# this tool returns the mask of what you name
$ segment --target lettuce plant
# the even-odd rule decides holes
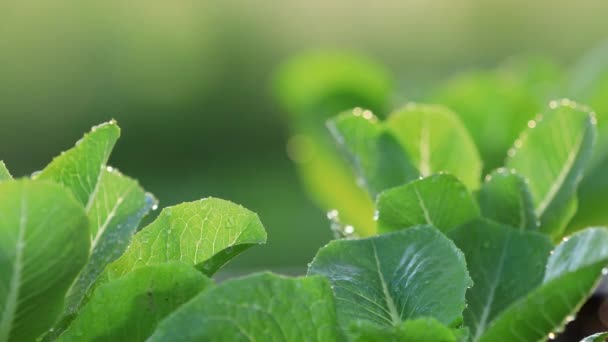
[[[306,276],[291,278],[264,272],[216,284],[210,277],[231,259],[248,248],[266,242],[266,232],[256,213],[222,199],[209,198],[164,208],[150,224],[140,228],[142,218],[157,207],[157,201],[135,181],[106,164],[121,131],[114,121],[96,126],[75,145],[32,176],[14,180],[3,162],[0,167],[0,341],[251,341],[536,341],[554,337],[573,316],[601,279],[608,264],[608,229],[597,226],[574,230],[569,224],[577,209],[577,188],[592,158],[597,121],[593,111],[568,99],[554,101],[531,121],[506,153],[504,166],[486,174],[475,140],[455,112],[440,105],[410,104],[381,120],[369,110],[356,108],[329,120],[328,127],[364,196],[372,209],[358,214],[373,226],[342,224],[340,210],[329,215],[341,237],[322,247],[309,265]],[[602,333],[585,339],[592,342],[606,337]]]
[[[354,336],[373,336],[385,334],[396,340],[403,340],[406,322],[428,318],[452,331],[453,338],[474,341],[534,341],[553,336],[570,320],[598,283],[608,262],[608,229],[599,227],[585,228],[573,234],[565,230],[576,211],[576,190],[592,155],[596,123],[595,113],[584,106],[563,99],[551,102],[546,110],[528,123],[505,157],[505,166],[489,173],[480,182],[481,162],[475,145],[456,115],[447,108],[434,105],[410,104],[381,121],[369,112],[358,108],[340,115],[327,123],[331,132],[350,162],[357,177],[376,203],[377,236],[363,239],[337,240],[322,248],[309,268],[309,274],[325,275],[332,282],[336,296],[339,322]]]

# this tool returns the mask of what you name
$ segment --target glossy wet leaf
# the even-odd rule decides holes
[[[414,179],[418,176],[418,172],[410,163],[405,151],[393,135],[384,128],[370,111],[357,108],[328,121],[328,127],[339,146],[345,153],[356,174],[361,186],[367,189],[373,200],[378,193],[385,189],[403,184]]]
[[[136,231],[143,216],[147,214],[156,203],[155,199],[144,191],[136,181],[112,169],[104,169],[100,178],[98,188],[89,209],[88,214],[90,224],[91,254],[89,261],[71,288],[66,298],[66,313],[75,312],[88,289],[102,272],[109,263],[120,257],[127,247]]]
[[[335,240],[319,250],[308,270],[308,275],[322,275],[328,278],[332,284],[337,301],[338,316],[342,325],[347,327],[353,322],[361,320],[368,321],[380,326],[395,326],[406,320],[424,317],[434,318],[443,324],[449,325],[461,320],[465,302],[465,290],[471,284],[464,257],[454,244],[436,229],[429,226],[419,226],[408,229],[365,239],[349,240]]]
[[[449,328],[435,320],[430,318],[420,318],[418,319],[405,321],[394,327],[383,327],[364,321],[360,321],[353,324],[349,329],[350,342],[399,342],[405,341],[428,342],[451,342],[464,341],[466,336],[460,331]]]
[[[512,304],[542,283],[545,266],[552,246],[550,239],[544,234],[516,229],[486,220],[480,219],[452,230],[449,235],[465,256],[469,272],[473,281],[473,287],[466,292],[467,307],[464,313],[465,324],[469,327],[473,341],[477,341],[495,318]]]
[[[597,333],[589,336],[581,340],[580,342],[605,342],[608,338],[608,332],[600,332],[602,333]]]
[[[435,173],[444,172],[452,174],[456,177],[470,189],[478,189],[482,167],[482,163],[475,144],[455,113],[445,107],[434,105],[427,105],[409,104],[403,109],[395,112],[390,115],[386,123],[388,130],[394,134],[406,150],[411,161],[418,170],[421,176],[425,177]]]
[[[529,123],[529,128],[521,135],[514,148],[510,150],[506,165],[528,179],[528,185],[534,201],[536,215],[540,220],[540,229],[544,232],[558,238],[576,211],[577,205],[576,192],[579,181],[583,175],[585,166],[591,155],[595,133],[595,118],[590,111],[568,100],[563,100],[551,103],[550,109],[546,111],[536,120]]]
[[[112,121],[93,127],[91,131],[78,141],[74,147],[64,152],[60,155],[54,158],[52,162],[33,178],[44,180],[50,180],[62,184],[74,192],[77,199],[86,207],[87,211],[90,207],[98,187],[97,186],[111,152],[116,142],[120,135],[120,130],[115,121]]]
[[[227,281],[195,297],[161,322],[149,341],[191,341],[195,340],[206,341],[341,341],[336,319],[336,315],[333,297],[328,282],[322,277],[288,278],[264,273]]]
[[[497,342],[506,341],[513,342],[534,341],[546,338],[548,334],[562,328],[573,316],[592,292],[602,276],[602,269],[608,265],[608,230],[604,228],[590,228],[579,232],[557,246],[549,258],[543,281],[537,288],[505,310],[491,323],[480,341],[487,342]]]
[[[4,162],[1,159],[0,162],[0,181],[11,180],[12,178],[12,177]]]
[[[185,203],[163,209],[155,221],[138,232],[123,255],[107,267],[104,280],[116,278],[128,273],[139,267],[174,261],[178,261],[193,265],[206,274],[211,275],[238,253],[256,244],[266,243],[266,233],[257,215],[241,206],[228,201],[214,198],[207,198],[198,201]]]
[[[51,326],[63,308],[64,296],[74,278],[87,260],[89,248],[89,242],[87,226],[88,222],[83,208],[69,191],[57,184],[41,181],[20,180],[0,182],[0,307],[2,313],[0,319],[0,341],[22,341],[33,340]]]
[[[159,322],[168,315],[200,292],[212,285],[212,281],[190,265],[179,263],[166,263],[141,267],[126,275],[96,288],[93,294],[79,311],[76,318],[65,332],[59,337],[58,341],[145,341],[152,333]]]
[[[538,230],[538,224],[534,209],[534,205],[532,197],[525,179],[516,173],[501,168],[488,175],[477,194],[477,197],[482,216],[487,218],[519,229]]]
[[[387,190],[380,194],[377,201],[378,219],[378,228],[380,232],[388,232],[423,224],[431,225],[445,232],[457,226],[465,223],[479,216],[479,209],[466,187],[453,176],[446,174],[438,174],[414,181],[402,186]]]

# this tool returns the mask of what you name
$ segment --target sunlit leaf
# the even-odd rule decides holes
[[[444,232],[469,221],[479,216],[479,208],[464,185],[451,175],[445,174],[438,174],[414,181],[402,186],[390,189],[380,194],[377,201],[378,219],[378,228],[380,232],[387,232],[424,224],[432,225]]]
[[[577,233],[555,248],[549,259],[542,284],[501,313],[488,327],[485,334],[478,340],[484,342],[513,342],[536,341],[546,338],[549,334],[562,328],[569,321],[573,319],[574,315],[591,293],[601,278],[603,269],[608,263],[608,230],[604,228],[590,228]]]
[[[89,248],[88,222],[83,208],[69,191],[59,185],[41,181],[20,180],[0,182],[0,307],[2,313],[0,319],[0,341],[26,341],[33,340],[51,326],[63,308],[64,296],[74,278],[87,260]]]
[[[464,313],[465,324],[469,327],[473,341],[477,341],[495,318],[512,304],[535,288],[542,282],[544,270],[552,245],[550,240],[545,234],[516,229],[486,220],[477,220],[451,231],[449,235],[464,254],[467,262],[467,267],[473,281],[473,286],[466,294],[467,307]]]
[[[365,320],[381,326],[395,326],[406,320],[427,317],[437,319],[440,323],[450,325],[460,321],[465,304],[465,291],[471,284],[463,255],[454,244],[436,229],[428,226],[419,226],[408,229],[365,239],[351,240],[335,240],[319,250],[308,270],[308,275],[322,275],[328,278],[332,284],[337,300],[338,316],[342,326],[348,327],[354,321]]]
[[[90,222],[91,254],[89,261],[69,291],[66,300],[66,313],[74,313],[79,307],[82,299],[89,288],[109,263],[120,257],[127,247],[143,216],[156,204],[156,200],[144,191],[135,180],[125,176],[113,169],[103,170],[95,196],[87,214]]]
[[[404,109],[397,111],[390,115],[386,123],[387,129],[394,134],[406,150],[411,161],[418,170],[421,176],[425,177],[440,172],[446,172],[454,175],[471,190],[477,189],[479,185],[482,165],[476,146],[457,116],[450,110],[445,107],[433,105],[408,104]]]
[[[525,179],[519,175],[511,171],[502,168],[493,172],[487,176],[477,195],[478,200],[482,215],[487,218],[519,229],[538,230],[538,222],[534,210],[535,209],[532,197]]]
[[[328,127],[340,147],[344,151],[355,170],[360,185],[367,189],[372,198],[385,189],[403,184],[414,179],[418,176],[418,172],[411,164],[405,152],[393,135],[389,132],[384,127],[370,111],[357,108],[332,119],[328,123]]]
[[[540,220],[540,230],[555,237],[559,237],[574,214],[577,207],[576,191],[579,182],[583,175],[585,166],[591,155],[595,133],[595,118],[589,110],[568,100],[552,102],[549,109],[535,120],[529,122],[529,127],[516,142],[514,148],[510,150],[506,165],[528,179],[528,185],[534,201],[535,213]]]
[[[1,160],[0,161],[0,181],[9,180],[13,179],[9,171],[6,167],[5,163]]]
[[[290,341],[342,341],[337,324],[335,309],[330,287],[326,280],[320,277],[287,278],[267,273],[263,273],[240,279],[230,280],[200,294],[162,321],[149,341]]]
[[[237,254],[253,245],[266,243],[266,233],[257,215],[241,206],[224,200],[213,198],[208,198],[197,201],[164,208],[155,221],[137,233],[123,255],[107,267],[104,280],[117,278],[142,266],[158,264],[174,261],[178,261],[193,265],[206,274],[211,275]]]
[[[178,263],[167,263],[141,267],[123,277],[117,279],[98,287],[83,307],[79,310],[78,315],[65,332],[59,337],[57,341],[145,341],[152,333],[159,322],[165,317],[203,290],[212,285],[211,280],[189,265]]]

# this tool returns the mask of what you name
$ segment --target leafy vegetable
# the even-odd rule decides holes
[[[466,293],[467,307],[464,313],[465,324],[470,328],[472,341],[478,341],[489,325],[509,306],[535,288],[542,282],[543,273],[552,245],[550,240],[546,236],[533,232],[518,230],[486,220],[478,220],[462,226],[450,232],[450,236],[459,249],[464,253],[474,286]]]
[[[389,130],[395,135],[407,152],[412,162],[417,168],[421,176],[425,177],[435,173],[444,172],[451,173],[470,189],[477,189],[479,185],[482,165],[477,149],[473,141],[455,113],[442,106],[431,105],[409,104],[404,109],[394,112],[388,119],[386,124]]]
[[[534,201],[536,215],[540,220],[540,229],[556,238],[560,236],[575,212],[577,207],[576,188],[584,172],[584,168],[591,155],[595,132],[595,121],[594,114],[587,109],[567,100],[562,100],[558,102],[552,102],[549,110],[535,120],[528,123],[529,128],[525,131],[510,152],[506,163],[507,167],[512,168],[520,174],[529,180],[529,188]]]
[[[377,119],[370,111],[357,108],[351,112],[347,112],[328,122],[329,130],[350,158],[351,163],[355,169],[360,185],[367,189],[372,198],[385,189],[402,184],[418,177],[418,172],[411,164],[405,153],[393,135],[384,127],[377,123]]]
[[[166,263],[142,267],[120,278],[99,286],[91,297],[79,312],[76,318],[65,332],[59,337],[58,341],[96,341],[100,340],[127,341],[145,341],[152,333],[158,322],[191,298],[211,285],[211,281],[195,269],[188,265],[180,263]]]
[[[405,185],[387,190],[380,195],[377,202],[378,218],[378,228],[380,232],[387,232],[422,224],[432,225],[445,232],[457,226],[465,223],[479,216],[479,209],[464,185],[451,175],[443,174],[438,174],[411,182]]]
[[[608,333],[604,332],[600,333],[597,333],[593,335],[587,337],[580,341],[583,342],[605,342],[608,337]]]
[[[529,190],[525,179],[513,171],[508,171],[504,168],[501,168],[488,175],[477,195],[482,215],[497,222],[503,223],[520,229],[537,230],[539,224],[535,214],[533,200]]]
[[[393,86],[392,77],[383,66],[365,57],[344,52],[318,51],[294,57],[279,68],[275,80],[275,91],[278,101],[289,115],[291,136],[288,145],[289,156],[297,163],[297,169],[304,185],[314,200],[326,211],[335,210],[339,211],[341,220],[345,225],[353,225],[361,235],[372,235],[375,231],[375,224],[373,220],[373,201],[364,190],[359,187],[347,164],[340,158],[340,154],[324,125],[326,120],[337,113],[359,106],[371,110],[382,117],[389,108],[389,102]]]
[[[452,342],[461,341],[464,337],[462,331],[451,329],[443,325],[434,319],[426,318],[420,318],[413,320],[408,320],[392,328],[383,328],[365,321],[359,321],[352,325],[350,329],[350,337],[352,342],[395,342],[406,341],[429,342]]]
[[[326,280],[320,277],[311,277],[291,279],[266,273],[262,273],[239,279],[231,280],[200,294],[162,321],[149,341],[181,341],[204,340],[227,341],[337,341],[341,340],[341,335],[336,323],[336,315],[330,287]]]
[[[100,178],[102,176],[105,165],[115,144],[120,135],[120,130],[114,120],[94,127],[90,133],[86,134],[82,139],[77,142],[75,147],[63,153],[52,161],[46,168],[32,178],[38,179],[54,181],[64,185],[72,191],[76,197],[85,207],[88,211],[92,204],[97,191]]]
[[[0,181],[13,179],[10,173],[6,167],[5,163],[1,160],[0,161]]]
[[[428,226],[419,226],[397,232],[360,240],[339,240],[331,242],[320,250],[309,267],[308,275],[322,275],[328,278],[332,284],[337,300],[338,317],[343,326],[349,326],[353,321],[364,320],[380,326],[396,326],[405,320],[426,317],[434,318],[446,325],[458,323],[462,318],[462,311],[465,305],[465,291],[471,284],[463,255],[450,241],[437,230]]]
[[[71,314],[78,309],[87,290],[94,282],[108,264],[120,256],[125,250],[143,217],[156,204],[156,200],[139,186],[136,181],[125,176],[113,169],[103,170],[99,181],[98,190],[88,211],[91,235],[91,255],[89,261],[76,280],[67,295],[66,311]]]
[[[63,296],[74,278],[87,260],[89,247],[87,220],[83,207],[70,193],[57,184],[42,181],[18,180],[0,182],[0,308],[2,306],[0,324],[0,341],[14,341],[33,340],[51,326],[63,308]]]
[[[164,209],[155,221],[136,234],[128,248],[122,256],[107,267],[104,279],[111,280],[122,276],[140,267],[174,261],[182,262],[195,266],[205,274],[211,275],[233,257],[252,245],[266,243],[266,233],[256,214],[242,207],[227,201],[213,198],[207,198],[195,202],[185,203]]]
[[[608,230],[604,228],[589,228],[574,235],[560,245],[554,250],[549,258],[542,283],[527,295],[512,305],[494,320],[479,341],[525,341],[540,340],[553,332],[562,328],[565,323],[572,319],[571,315],[579,308],[598,283],[602,274],[602,270],[608,263]]]

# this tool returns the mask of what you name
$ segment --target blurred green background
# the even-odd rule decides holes
[[[435,82],[465,70],[494,67],[509,56],[527,54],[550,56],[562,65],[569,65],[608,36],[607,0],[553,1],[442,0],[376,1],[136,1],[31,1],[3,0],[0,5],[0,156],[17,177],[42,168],[56,153],[69,147],[91,126],[114,117],[124,130],[110,163],[138,180],[159,198],[161,207],[212,195],[231,200],[258,213],[269,232],[269,245],[248,251],[229,266],[228,273],[267,268],[287,273],[302,272],[316,250],[332,237],[325,214],[308,200],[285,148],[289,133],[288,120],[272,95],[272,73],[288,58],[312,49],[356,51],[386,66],[397,85],[395,104],[422,97]]]

